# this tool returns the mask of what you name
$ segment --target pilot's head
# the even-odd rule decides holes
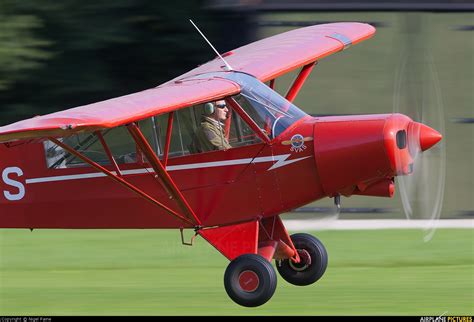
[[[227,118],[229,110],[227,108],[225,100],[218,100],[218,101],[206,103],[204,106],[204,111],[206,115],[218,121],[225,121]]]

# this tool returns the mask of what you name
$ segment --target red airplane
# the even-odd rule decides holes
[[[177,228],[181,230],[181,238],[184,245],[183,229],[194,229],[195,236],[200,235],[230,260],[223,279],[227,293],[238,304],[249,307],[261,305],[271,299],[278,279],[271,261],[275,258],[277,271],[288,282],[295,285],[309,285],[320,279],[326,270],[328,258],[324,245],[312,235],[299,233],[290,236],[278,215],[319,199],[331,196],[338,204],[339,196],[359,195],[392,197],[394,192],[394,176],[409,175],[413,170],[414,156],[436,144],[442,137],[438,132],[401,114],[390,114],[334,117],[311,117],[292,103],[318,60],[371,37],[376,29],[364,23],[332,23],[301,28],[258,41],[231,51],[165,84],[140,92],[21,121],[0,128],[0,191],[0,228],[129,229]],[[217,109],[225,109],[225,119],[215,121],[229,147],[199,152],[194,148],[195,132],[202,124],[202,118],[213,116]],[[277,77],[298,68],[302,68],[284,98],[273,90]],[[206,104],[224,99],[226,107]]]

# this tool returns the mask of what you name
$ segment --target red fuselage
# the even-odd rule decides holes
[[[401,147],[396,137],[399,131],[409,131],[415,122],[403,115],[397,114],[314,118],[307,116],[294,124],[269,144],[263,143],[220,151],[170,158],[167,167],[170,175],[204,226],[224,225],[252,220],[263,217],[271,217],[328,196],[360,194],[389,197],[393,195],[393,177],[397,174],[408,174],[412,160],[408,146]],[[47,169],[43,145],[39,142],[0,146],[0,171],[2,175],[0,182],[0,228],[169,228],[190,227],[92,168],[87,166],[61,169]],[[149,165],[136,163],[121,166],[122,173],[127,180],[172,209],[179,212],[177,205],[154,177]]]

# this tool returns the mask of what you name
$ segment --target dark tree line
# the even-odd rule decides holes
[[[202,9],[205,1],[181,1],[125,0],[103,1],[65,0],[60,1],[32,0],[26,1],[0,0],[0,126],[22,119],[90,103],[150,88],[177,76],[214,57],[214,55],[188,21],[191,17],[209,37],[216,40],[227,39],[225,43],[221,41],[220,47],[223,51],[233,48],[228,39],[238,38],[231,35],[224,39],[221,34],[222,30],[228,31],[228,22],[222,20],[222,14]],[[244,26],[240,26],[240,31],[245,30]]]

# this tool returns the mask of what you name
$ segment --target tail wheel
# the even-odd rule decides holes
[[[266,303],[273,295],[275,291],[277,282],[277,276],[274,268],[266,259],[259,255],[253,254],[244,254],[231,261],[225,272],[224,279],[224,283],[226,291],[230,298],[235,302],[240,305],[248,307],[255,307]]]
[[[312,284],[322,277],[327,267],[328,257],[326,250],[322,243],[315,237],[308,234],[302,233],[291,235],[291,239],[297,250],[301,260],[300,263],[295,263],[288,259],[277,262],[277,269],[281,276],[288,282],[294,285],[303,286]]]

